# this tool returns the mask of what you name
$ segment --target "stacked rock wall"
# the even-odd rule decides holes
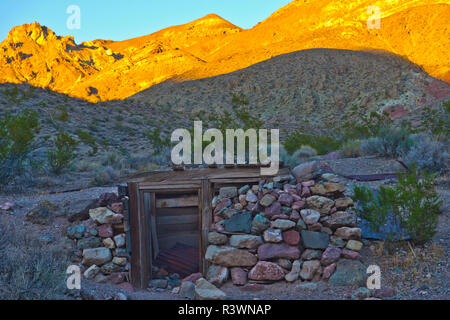
[[[261,181],[257,184],[240,187],[223,187],[212,201],[214,220],[213,231],[208,234],[208,245],[205,258],[210,264],[206,279],[218,287],[231,278],[233,284],[242,286],[249,282],[262,283],[277,281],[318,281],[322,279],[333,281],[333,275],[340,260],[360,260],[361,240],[361,230],[356,227],[356,217],[352,209],[353,205],[352,199],[345,196],[346,188],[334,174],[324,174],[307,181],[308,175],[297,174],[295,178],[291,176],[278,177],[272,181]]]
[[[71,259],[75,262],[79,262],[83,270],[83,274],[85,278],[99,282],[110,282],[114,284],[121,284],[129,281],[129,276],[128,272],[130,269],[129,256],[126,244],[126,233],[127,225],[123,213],[123,204],[117,200],[116,194],[107,194],[102,197],[107,199],[101,199],[98,203],[98,208],[89,209],[89,219],[72,225],[67,228],[66,233],[68,238],[73,240],[76,249],[78,253],[79,259]]]

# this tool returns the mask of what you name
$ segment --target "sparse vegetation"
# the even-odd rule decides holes
[[[79,143],[80,142],[71,137],[67,132],[61,131],[56,135],[56,139],[54,139],[54,147],[48,150],[48,159],[51,169],[54,173],[59,174],[65,169],[70,168],[74,159],[75,159],[76,155],[75,151]]]
[[[381,186],[379,191],[375,197],[372,190],[364,186],[357,186],[354,190],[355,194],[354,199],[359,201],[358,211],[361,216],[369,222],[373,231],[379,232],[387,223],[394,224],[405,229],[414,241],[421,243],[429,241],[435,235],[438,216],[442,202],[434,189],[436,176],[425,171],[420,172],[413,166],[408,173],[398,173],[399,181],[397,185],[393,187],[387,187]],[[393,234],[389,234],[389,238],[393,239]]]

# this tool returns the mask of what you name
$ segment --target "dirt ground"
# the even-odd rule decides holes
[[[406,241],[391,247],[378,241],[367,241],[361,253],[365,265],[376,264],[381,267],[382,277],[382,287],[395,289],[396,295],[389,299],[450,299],[449,249],[450,245],[450,189],[444,184],[438,186],[437,190],[443,199],[443,211],[439,218],[439,224],[437,232],[432,242],[422,246],[414,246]],[[117,192],[117,187],[92,188],[74,192],[28,196],[19,195],[13,196],[0,196],[0,204],[12,200],[17,204],[13,212],[0,212],[5,221],[21,225],[29,233],[37,237],[51,235],[53,239],[53,244],[57,245],[64,238],[64,231],[69,224],[67,217],[70,213],[80,211],[93,199],[98,198],[103,192]],[[221,287],[230,299],[237,300],[302,300],[349,299],[354,288],[336,287],[331,286],[326,282],[320,282],[308,288],[301,287],[301,281],[291,284],[281,282],[260,286],[259,290],[248,291],[228,283]],[[129,292],[111,284],[98,284],[94,282],[83,280],[81,292],[73,293],[72,297],[76,299],[100,299],[105,300],[114,299],[118,292],[122,292],[131,300],[167,300],[182,299],[179,295],[163,290],[159,291],[145,290]],[[373,158],[327,160],[329,166],[337,173],[343,175],[381,173],[391,173],[402,169],[395,161]],[[39,204],[43,200],[48,200],[62,208],[62,214],[49,226],[40,226],[31,224],[25,220],[26,213]],[[396,182],[391,180],[363,183],[372,187],[377,187],[382,184],[388,185]],[[349,185],[362,183],[346,180]]]

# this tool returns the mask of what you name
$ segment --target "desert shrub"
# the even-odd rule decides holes
[[[423,121],[422,125],[424,130],[429,132],[436,136],[443,136],[448,137],[450,133],[450,100],[449,100],[439,105],[437,109],[432,109],[426,106],[422,112]]]
[[[397,186],[391,187],[380,187],[380,191],[375,198],[368,187],[361,187],[357,186],[354,190],[355,194],[354,199],[359,202],[358,210],[361,216],[369,222],[373,231],[380,231],[380,228],[388,222],[389,213],[392,213],[395,220],[398,224],[404,228],[414,241],[419,242],[426,242],[432,239],[435,233],[442,201],[435,190],[435,183],[436,175],[425,172],[419,172],[413,165],[408,173],[398,173],[399,179]]]
[[[26,110],[25,111],[17,115],[6,114],[4,119],[0,120],[0,179],[4,184],[8,184],[16,177],[24,172],[28,164],[32,164],[31,153],[35,148],[35,138],[40,130],[37,112]]]
[[[169,145],[170,145],[170,138],[166,137],[162,138],[161,136],[161,132],[159,128],[154,128],[153,130],[146,133],[145,134],[146,137],[149,141],[153,148],[155,152],[159,152],[165,147]]]
[[[340,142],[334,137],[324,134],[311,135],[302,133],[298,131],[291,134],[287,137],[285,141],[284,146],[286,150],[289,154],[292,154],[303,146],[309,146],[316,150],[317,154],[322,155],[332,152],[340,148]]]
[[[420,169],[425,169],[430,171],[443,173],[449,171],[449,162],[450,156],[444,143],[438,141],[428,134],[420,133],[411,136],[413,142],[413,146],[405,156],[404,161],[409,165],[415,164]]]
[[[345,142],[344,142],[340,150],[340,154],[345,157],[350,158],[354,158],[358,157],[362,155],[361,146],[361,141],[359,140],[349,140]]]
[[[396,158],[405,155],[410,149],[413,144],[412,139],[408,130],[404,127],[385,126],[379,129],[378,136],[363,141],[361,145],[361,149],[365,154]]]
[[[94,172],[94,176],[90,183],[93,186],[102,186],[115,182],[119,177],[119,172],[114,168],[110,166],[106,166],[106,167],[99,166]]]
[[[63,122],[68,122],[69,120],[69,115],[67,111],[67,107],[65,106],[57,106],[56,108],[58,112],[56,113],[55,117],[58,121]]]
[[[101,161],[101,164],[104,166],[109,166],[117,168],[120,168],[123,160],[123,157],[116,152],[112,151],[110,151],[105,155]]]
[[[80,141],[87,145],[91,147],[91,150],[89,151],[89,155],[93,156],[93,155],[97,154],[98,150],[98,146],[95,137],[85,130],[79,129],[77,132],[77,136],[79,137]]]
[[[71,167],[72,163],[76,156],[76,149],[79,143],[79,142],[72,137],[68,133],[61,131],[57,133],[56,139],[54,139],[54,147],[48,150],[48,158],[51,169],[54,173],[59,174],[64,170]]]
[[[0,300],[38,300],[61,299],[65,298],[66,278],[65,270],[69,264],[63,250],[56,248],[42,245],[38,240],[34,239],[20,228],[19,228],[0,220]]]

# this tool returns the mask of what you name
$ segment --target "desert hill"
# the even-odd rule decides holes
[[[445,81],[450,82],[450,59],[448,53],[450,49],[450,0],[428,0],[424,1],[406,0],[383,1],[353,0],[338,1],[324,0],[313,1],[295,0],[249,30],[244,30],[213,14],[183,25],[171,27],[149,35],[124,41],[95,40],[77,44],[71,36],[59,37],[48,28],[35,23],[19,26],[12,29],[5,40],[0,43],[0,82],[25,83],[35,86],[49,89],[94,102],[126,98],[169,79],[176,81],[194,80],[228,73],[245,68],[278,55],[306,49],[321,48],[356,50],[383,50],[401,56],[418,65],[431,75]],[[371,13],[366,9],[374,4],[380,8],[381,29],[369,29],[366,23]]]

